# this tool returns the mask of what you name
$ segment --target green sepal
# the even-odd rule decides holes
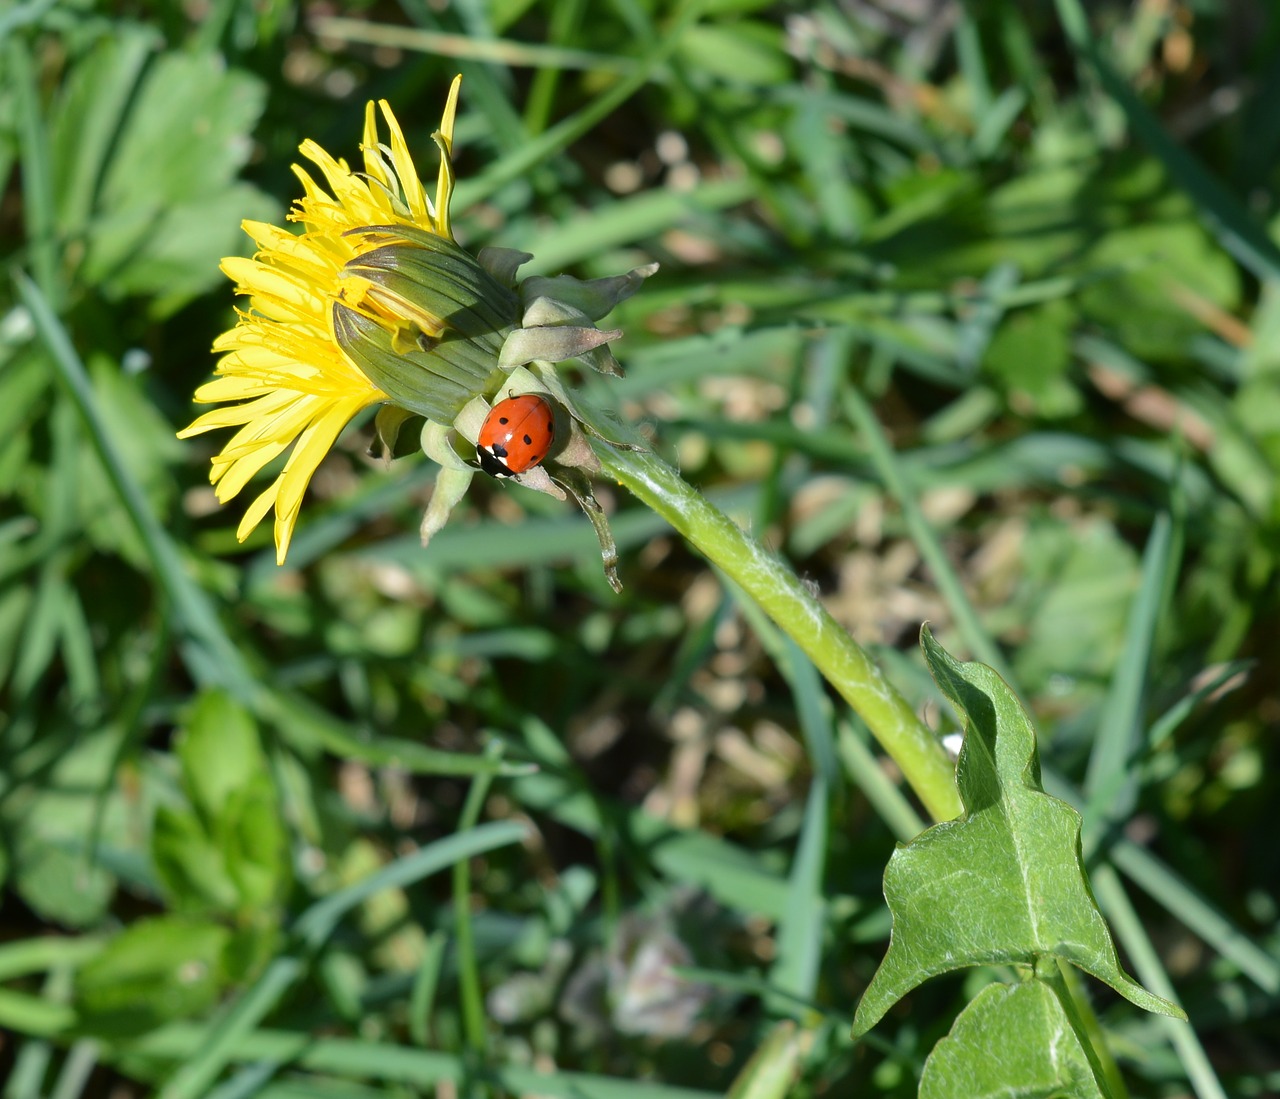
[[[389,460],[404,457],[417,451],[416,444],[425,420],[422,416],[393,404],[383,404],[377,411],[374,422],[375,436],[369,448],[369,456]]]
[[[548,299],[573,307],[592,321],[598,321],[608,314],[620,302],[633,295],[640,287],[645,279],[657,272],[659,264],[652,263],[634,269],[626,274],[584,281],[565,275],[553,277],[531,276],[521,284],[521,299],[525,304],[526,313],[539,308],[539,299]],[[545,323],[526,319],[525,323]]]
[[[421,544],[426,547],[433,535],[445,525],[452,510],[465,494],[474,475],[474,470],[467,468],[459,469],[450,467],[441,469],[437,476],[432,494],[424,513],[420,527]]]
[[[423,425],[420,435],[420,443],[423,453],[434,462],[446,469],[465,470],[472,470],[474,466],[458,454],[453,445],[451,438],[461,421],[470,418],[469,410],[474,402],[483,402],[483,398],[474,398],[463,408],[453,426],[426,421]]]
[[[414,301],[458,331],[470,336],[505,331],[519,322],[520,301],[514,291],[490,274],[478,260],[451,240],[420,229],[404,226],[377,226],[359,230],[371,247],[346,265],[343,272],[359,274]]]
[[[475,258],[484,269],[505,286],[515,288],[518,268],[533,258],[533,254],[513,249],[491,246],[481,247]]]
[[[497,348],[488,349],[463,338],[448,335],[426,348],[406,352],[394,348],[394,336],[375,321],[337,301],[333,308],[334,332],[338,343],[355,365],[397,405],[437,422],[451,422],[461,407],[477,393],[490,391],[500,384],[502,372],[497,365]]]
[[[577,469],[557,470],[555,481],[575,499],[593,525],[601,551],[603,570],[607,581],[614,592],[620,594],[623,586],[617,572],[618,552],[606,515],[591,490],[590,483],[586,476]]]
[[[602,331],[593,327],[579,327],[564,326],[524,328],[514,331],[506,338],[498,362],[505,370],[540,360],[553,363],[580,356],[584,357],[590,352],[621,335],[620,331]]]

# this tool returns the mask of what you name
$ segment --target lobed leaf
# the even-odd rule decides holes
[[[1146,991],[1123,973],[1110,934],[1086,881],[1080,850],[1081,817],[1071,806],[1042,792],[1034,729],[1018,699],[998,675],[983,664],[957,662],[939,646],[926,626],[921,635],[926,661],[940,689],[966,715],[967,727],[957,766],[957,782],[965,810],[964,817],[932,827],[894,852],[886,870],[883,889],[894,919],[889,949],[857,1009],[854,1036],[865,1034],[898,999],[930,977],[965,966],[987,964],[1032,964],[1045,957],[1058,957],[1094,975],[1141,1008],[1180,1018],[1180,1008]]]

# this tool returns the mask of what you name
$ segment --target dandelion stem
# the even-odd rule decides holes
[[[607,473],[666,519],[688,541],[733,580],[801,647],[822,673],[866,723],[885,751],[892,757],[932,817],[939,822],[956,817],[961,811],[951,763],[935,738],[870,657],[826,611],[782,560],[769,553],[681,478],[677,472],[652,453],[599,446],[596,451]]]

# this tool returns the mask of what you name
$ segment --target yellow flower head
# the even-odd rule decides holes
[[[242,224],[260,249],[252,259],[229,257],[220,266],[250,301],[233,328],[216,339],[217,377],[196,391],[195,401],[223,406],[201,415],[178,435],[181,439],[226,426],[239,428],[212,462],[210,478],[220,502],[231,500],[267,463],[290,450],[282,471],[248,508],[236,533],[242,542],[274,507],[277,562],[285,559],[306,487],[319,464],[348,422],[362,409],[389,398],[344,352],[334,332],[335,303],[351,300],[351,280],[344,281],[343,268],[371,248],[366,236],[351,231],[373,226],[396,227],[453,241],[448,210],[453,184],[451,152],[460,77],[454,80],[435,140],[442,154],[434,204],[425,194],[397,120],[386,101],[378,103],[389,132],[389,145],[379,143],[374,103],[367,105],[362,149],[364,170],[358,174],[308,139],[299,149],[320,171],[328,192],[300,165],[293,168],[305,191],[288,216],[304,228],[300,234],[253,220]]]

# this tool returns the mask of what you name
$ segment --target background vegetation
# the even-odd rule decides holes
[[[919,988],[857,1045],[848,1024],[888,937],[880,875],[910,816],[862,729],[795,651],[654,516],[601,485],[623,553],[621,597],[606,587],[591,529],[577,510],[497,482],[480,485],[426,552],[415,532],[434,472],[424,460],[368,461],[369,423],[355,425],[317,475],[287,567],[276,568],[267,524],[242,547],[206,484],[211,441],[176,442],[233,303],[217,259],[244,250],[241,217],[278,218],[297,191],[289,167],[302,137],[353,160],[366,99],[390,99],[424,168],[449,78],[464,72],[455,221],[461,240],[533,251],[532,271],[598,275],[657,258],[663,270],[617,313],[626,379],[585,385],[647,431],[686,476],[790,561],[944,732],[951,725],[914,647],[924,619],[953,651],[997,665],[1036,716],[1049,790],[1087,809],[1086,851],[1099,900],[1137,977],[1183,1002],[1193,1026],[1180,1031],[1089,984],[1133,1096],[1280,1094],[1280,849],[1275,842],[1280,421],[1280,257],[1269,231],[1280,202],[1280,8],[1215,0],[1112,3],[912,0],[539,2],[320,5],[27,2],[0,7],[0,381],[0,1071],[5,1099],[113,1094],[324,1096],[463,1092],[681,1099],[723,1091],[778,1018],[799,1019],[811,1042],[794,1095],[914,1095],[922,1060],[987,973],[962,972]]]

